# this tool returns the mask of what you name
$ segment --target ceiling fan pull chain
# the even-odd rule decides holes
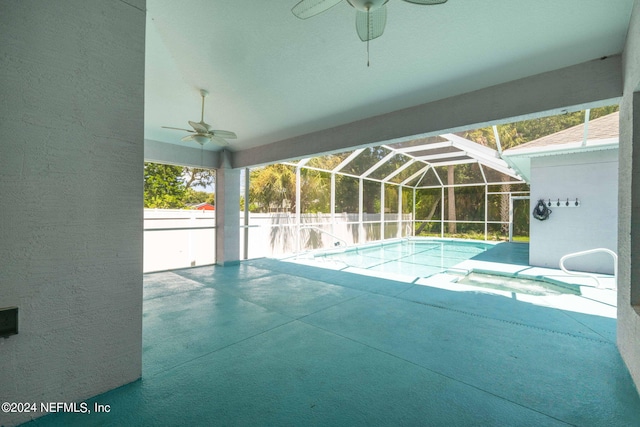
[[[370,65],[370,60],[369,45],[371,33],[370,14],[370,6],[367,6],[367,33],[368,31],[367,38],[367,67],[371,66]]]
[[[370,65],[369,54],[369,40],[367,40],[367,67],[371,66]]]

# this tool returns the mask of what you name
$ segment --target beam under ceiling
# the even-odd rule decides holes
[[[509,82],[472,92],[358,121],[332,128],[233,153],[232,166],[236,168],[255,166],[322,154],[341,152],[359,147],[373,146],[415,138],[488,126],[560,113],[566,110],[575,111],[590,107],[609,105],[617,102],[623,93],[621,55],[607,57]]]

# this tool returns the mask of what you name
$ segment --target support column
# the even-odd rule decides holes
[[[380,212],[380,240],[384,240],[385,238],[385,188],[384,183],[381,183],[381,191]]]
[[[330,191],[331,191],[330,198],[330,214],[331,228],[330,226],[331,233],[336,234],[337,231],[335,226],[336,224],[335,211],[336,199],[335,195],[336,189],[336,178],[335,173],[331,172]]]
[[[489,204],[488,195],[488,184],[486,184],[486,178],[485,180],[485,201],[484,226],[484,237],[485,241],[488,240],[488,202]]]
[[[618,248],[619,261],[617,341],[620,352],[637,386],[640,387],[640,261],[637,256],[640,252],[640,188],[637,184],[640,179],[640,123],[640,91],[628,96],[626,94],[620,106],[619,187]]]
[[[16,425],[42,415],[39,402],[78,402],[136,380],[142,375],[143,233],[143,175],[145,36],[145,1],[99,1],[68,0],[56,2],[0,1],[0,66],[2,102],[0,126],[0,307],[18,306],[18,334],[0,340],[0,402],[36,402],[36,412],[0,412],[0,425]]]
[[[619,260],[617,342],[620,352],[638,389],[640,389],[640,220],[640,147],[640,0],[635,0],[623,56],[624,95],[620,104],[620,109],[618,219],[618,250]]]
[[[245,172],[244,205],[244,250],[243,259],[249,259],[249,251],[248,247],[249,243],[249,218],[250,214],[249,209],[250,183],[250,169],[245,167],[244,174]]]
[[[231,153],[225,150],[220,153],[221,164],[216,173],[216,254],[216,264],[221,266],[238,265],[240,257],[240,182],[240,169],[231,169],[230,162]]]
[[[358,238],[358,243],[366,242],[364,234],[364,223],[363,225],[364,217],[363,186],[363,178],[359,178],[359,198],[358,221],[358,225],[359,229]]]
[[[411,225],[412,229],[411,236],[415,237],[416,221],[416,189],[415,186],[412,190],[412,212]]]
[[[445,208],[444,210],[445,202],[445,198],[444,200],[445,194],[445,190],[443,185],[441,188],[441,221],[440,219],[441,225],[441,238],[444,238],[444,228],[445,224],[444,220],[445,216]]]
[[[294,247],[295,252],[302,252],[304,248],[303,247],[301,233],[301,183],[301,170],[300,166],[296,166],[296,183],[295,206],[295,218],[293,226],[293,232],[295,236],[294,242],[297,242],[295,249]]]

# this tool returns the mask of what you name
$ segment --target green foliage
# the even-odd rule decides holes
[[[268,212],[273,210],[295,212],[295,196],[296,192],[295,187],[296,177],[294,168],[290,166],[281,164],[272,164],[264,167],[253,169],[250,174],[250,181],[249,196],[250,210],[261,212]]]
[[[301,169],[301,211],[305,213],[330,213],[331,178],[329,173],[308,169]]]
[[[451,184],[466,184],[477,183],[482,185],[457,187],[452,191],[450,200],[448,188],[443,196],[440,188],[417,190],[415,211],[417,223],[415,232],[441,234],[439,221],[444,210],[444,220],[457,219],[461,221],[483,221],[485,213],[485,191],[483,175],[478,165],[472,163],[453,166],[453,179],[450,183],[447,167],[437,167],[429,171],[421,184],[437,185],[434,170],[443,182]],[[277,164],[251,170],[251,179],[249,205],[251,212],[296,211],[296,166]],[[502,148],[507,149],[585,122],[584,111],[518,122],[497,126]],[[301,212],[306,213],[330,213],[331,174],[313,169],[301,168]],[[340,213],[359,213],[359,178],[335,174],[335,212]],[[343,173],[361,175],[391,152],[385,147],[372,147],[366,149],[342,169]],[[363,213],[381,213],[381,183],[365,179],[363,183]],[[488,216],[490,221],[508,222],[509,194],[488,195]],[[528,234],[530,209],[524,204],[516,204],[514,211],[514,234],[524,236]],[[340,154],[315,157],[308,161],[307,166],[331,171],[352,153]],[[483,145],[497,148],[492,127],[466,131],[459,135]],[[478,230],[479,224],[460,222],[450,229],[451,235],[467,236],[484,235],[484,225]],[[396,186],[385,184],[384,212],[393,213],[398,212],[398,192]],[[381,179],[402,166],[403,158],[394,155],[387,163],[374,171],[369,177]],[[503,184],[490,186],[489,192],[529,191],[527,185],[506,184],[513,179],[505,175],[501,177]],[[496,239],[505,239],[509,228],[500,224],[490,224],[489,235]],[[403,213],[412,212],[413,191],[403,189],[402,196]],[[591,120],[617,111],[617,105],[593,109],[589,112]],[[490,181],[500,181],[500,174],[485,168],[484,173],[491,173]],[[408,168],[403,179],[420,170]]]
[[[364,180],[363,185],[363,207],[364,213],[373,214],[380,213],[381,194],[381,190],[380,183],[368,180]],[[358,193],[356,192],[352,197],[358,198]]]
[[[215,177],[215,170],[199,169],[153,163],[145,163],[144,170],[144,208],[177,209],[186,208],[188,204],[209,203],[214,205],[214,194],[202,191],[197,191],[192,188],[199,187],[205,188],[213,184]]]
[[[207,169],[184,167],[182,175],[185,183],[186,188],[189,189],[196,187],[207,188],[214,184],[215,180],[215,170]]]
[[[144,170],[144,206],[147,208],[161,208],[165,209],[172,208],[180,208],[184,207],[184,198],[186,194],[186,187],[182,179],[182,167],[152,163],[145,163]]]
[[[584,123],[584,111],[577,112],[522,121],[497,126],[501,144],[503,150],[517,146],[580,124]],[[492,127],[488,127],[464,132],[460,135],[466,138],[472,140],[478,143],[495,149],[497,147]],[[612,113],[618,110],[618,105],[590,109],[589,119],[592,120]]]
[[[186,205],[191,205],[203,203],[207,203],[215,206],[215,196],[213,193],[209,193],[202,191],[197,191],[192,188],[188,188],[186,191],[186,194],[183,200]]]
[[[336,212],[341,213],[358,213],[359,205],[358,195],[359,193],[359,183],[357,178],[350,177],[342,175],[336,175]]]
[[[502,149],[505,150],[569,128],[584,123],[584,110],[571,113],[528,120],[497,126],[498,133]],[[497,146],[492,126],[463,132],[462,136],[483,145],[496,149]],[[492,198],[489,205],[489,218],[498,219],[504,222],[508,221],[508,208],[509,196],[505,194],[498,198]],[[521,207],[514,211],[514,233],[523,234],[528,234],[529,222],[529,212]],[[618,105],[590,109],[589,119],[591,120],[610,114],[618,110]],[[464,178],[464,165],[457,165],[456,181]],[[505,183],[498,191],[514,191],[513,187]],[[504,226],[501,231],[505,233],[509,230]],[[459,187],[456,191],[462,191]]]
[[[398,192],[398,186],[386,184],[384,187],[385,197],[384,203],[385,207],[384,212],[386,213],[397,214],[399,209]]]

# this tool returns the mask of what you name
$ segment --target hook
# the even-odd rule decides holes
[[[579,206],[579,202],[577,198],[576,197],[575,204],[576,207]]]
[[[565,205],[566,206],[568,207],[569,205],[569,200],[568,197]]]
[[[552,204],[551,203],[551,202],[549,198],[548,205],[550,208]]]
[[[557,201],[557,206],[559,207],[560,206],[559,197]]]

